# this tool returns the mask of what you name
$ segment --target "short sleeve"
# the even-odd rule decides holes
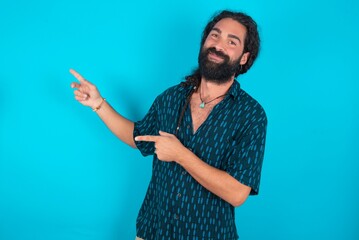
[[[264,156],[265,143],[267,122],[265,115],[261,119],[261,120],[254,123],[244,136],[240,139],[239,139],[237,144],[232,149],[225,168],[226,172],[243,184],[247,186],[251,187],[250,195],[256,195],[259,193],[259,189],[261,174],[262,165]]]
[[[144,135],[158,135],[157,119],[158,119],[157,114],[157,99],[156,99],[147,113],[143,119],[134,123],[134,130],[133,135],[134,137]],[[136,146],[140,151],[143,156],[153,155],[154,153],[154,142],[135,141]]]

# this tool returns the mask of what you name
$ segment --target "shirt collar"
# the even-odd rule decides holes
[[[240,88],[240,84],[235,78],[234,81],[228,91],[228,94],[234,98],[236,101],[239,98],[240,94],[241,86]],[[180,88],[181,92],[183,89],[188,94],[193,88],[193,86],[188,86]]]
[[[236,98],[236,101],[239,97],[240,93],[241,86],[240,88],[240,84],[235,78],[234,81],[230,88],[228,92],[228,94],[234,97],[235,100]]]

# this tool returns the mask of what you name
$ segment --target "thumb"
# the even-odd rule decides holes
[[[160,130],[159,132],[160,136],[172,136],[172,134],[165,132]]]

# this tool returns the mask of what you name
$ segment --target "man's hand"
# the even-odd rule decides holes
[[[185,153],[183,152],[187,150],[183,145],[176,137],[175,135],[166,132],[160,131],[159,132],[160,136],[150,136],[152,135],[139,136],[135,137],[135,141],[155,142],[155,154],[157,155],[158,159],[163,161],[170,162],[174,161],[177,162],[180,157]]]
[[[75,76],[80,83],[74,82],[71,83],[71,88],[76,88],[78,89],[74,91],[75,97],[75,99],[79,101],[82,105],[89,106],[94,109],[95,108],[99,106],[103,100],[103,99],[100,94],[95,85],[94,85],[88,81],[73,69],[70,69],[70,73]]]

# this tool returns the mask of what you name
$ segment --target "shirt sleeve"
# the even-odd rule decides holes
[[[158,130],[159,132],[157,121],[158,120],[157,113],[157,99],[156,99],[147,113],[143,119],[134,123],[134,130],[133,135],[134,137],[138,136],[147,135],[158,135]],[[135,143],[137,147],[140,151],[143,156],[153,155],[155,150],[153,142],[135,141]]]
[[[225,170],[229,174],[243,184],[251,187],[250,195],[256,195],[259,193],[259,189],[261,173],[262,166],[264,155],[266,132],[267,125],[267,121],[266,117],[261,117],[262,120],[257,122],[250,127],[247,132],[238,142],[233,148],[227,162]]]

